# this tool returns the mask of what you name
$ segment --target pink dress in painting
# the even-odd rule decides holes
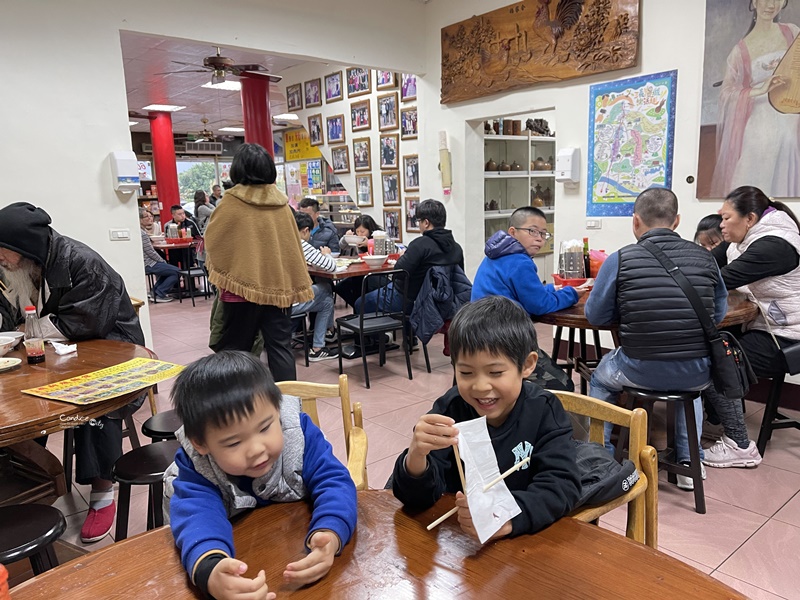
[[[771,106],[767,94],[750,97],[750,90],[760,85],[773,74],[786,50],[774,51],[758,57],[751,57],[743,39],[730,53],[720,95],[717,131],[717,156],[711,191],[713,197],[724,197],[732,190],[743,185],[756,186],[772,197],[800,197],[800,115],[781,114]],[[788,49],[800,29],[792,24],[779,24]]]

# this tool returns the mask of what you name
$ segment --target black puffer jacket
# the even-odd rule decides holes
[[[437,228],[423,232],[422,236],[411,241],[406,251],[397,262],[396,268],[406,270],[409,274],[408,295],[408,302],[413,303],[418,295],[430,267],[439,266],[458,265],[463,270],[464,266],[463,251],[461,247],[455,240],[450,229]]]
[[[712,254],[700,246],[685,240],[669,229],[657,228],[646,232],[636,244],[626,246],[619,251],[619,268],[617,286],[620,321],[619,333],[621,345],[628,357],[641,360],[681,360],[709,356],[708,345],[696,313],[682,290],[656,258],[645,248],[640,245],[642,241],[649,240],[658,246],[681,270],[695,288],[711,318],[714,319],[714,289],[719,280],[719,270]]]

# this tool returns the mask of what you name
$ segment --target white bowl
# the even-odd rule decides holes
[[[154,242],[163,242],[165,239],[165,235],[161,234],[163,235],[157,235],[149,236],[151,241]]]
[[[2,336],[4,337],[0,337],[0,357],[4,356],[8,352],[16,345],[16,339],[12,337],[8,337]]]
[[[376,268],[382,266],[386,261],[389,255],[366,255],[362,257],[369,267]]]
[[[7,331],[3,332],[0,332],[0,337],[9,337],[14,338],[15,341],[13,346],[16,347],[23,340],[24,336],[24,332],[20,331]]]
[[[362,244],[368,239],[364,236],[352,235],[344,235],[343,238],[345,242],[349,245],[353,246],[357,246]]]

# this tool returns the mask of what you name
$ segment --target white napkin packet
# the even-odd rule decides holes
[[[57,355],[64,355],[72,353],[77,351],[77,344],[65,344],[53,341],[51,343]]]

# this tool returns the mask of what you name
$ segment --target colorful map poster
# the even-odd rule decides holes
[[[129,361],[110,367],[40,387],[23,390],[21,392],[47,399],[67,402],[78,405],[84,405],[107,400],[149,387],[177,375],[184,367],[176,364],[145,358],[136,358]]]
[[[587,194],[587,216],[632,216],[634,202],[639,193],[651,187],[671,187],[677,70],[590,86],[590,104],[589,159]]]

